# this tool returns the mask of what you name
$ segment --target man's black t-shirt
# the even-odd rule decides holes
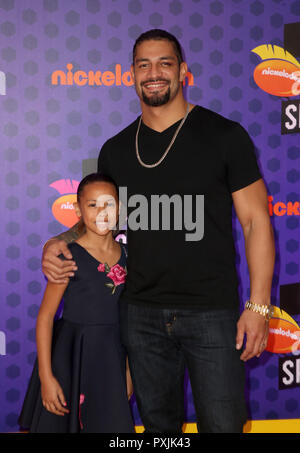
[[[229,308],[238,306],[238,284],[235,266],[235,252],[232,234],[232,200],[231,193],[247,186],[261,178],[257,164],[252,143],[246,131],[238,124],[200,106],[195,106],[189,114],[172,147],[163,162],[155,168],[144,168],[137,160],[135,148],[135,137],[138,124],[138,119],[104,144],[99,155],[98,170],[111,176],[119,187],[127,187],[128,217],[135,211],[135,217],[137,221],[136,210],[142,205],[140,196],[136,198],[130,198],[136,194],[143,195],[148,204],[148,215],[139,221],[145,229],[134,230],[129,227],[127,232],[128,250],[128,274],[121,300],[134,304],[143,304],[165,308],[189,308],[206,309]],[[139,135],[139,150],[142,161],[147,164],[155,163],[160,159],[169,144],[178,125],[179,121],[162,132],[153,130],[142,123]],[[163,229],[162,214],[168,215],[167,205],[163,205],[158,229],[151,229],[152,195],[164,195],[171,197],[177,193],[177,208],[182,203],[181,230],[178,215],[174,221],[175,209],[170,208],[170,229]],[[190,225],[192,219],[195,226],[194,231],[188,231],[184,225]],[[187,241],[188,234],[193,239]],[[185,214],[189,220],[185,223]]]

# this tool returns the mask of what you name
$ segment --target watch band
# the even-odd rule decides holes
[[[245,305],[245,309],[253,311],[260,314],[266,318],[266,320],[268,320],[272,318],[273,312],[273,306],[271,305],[264,305],[255,303],[248,300]]]

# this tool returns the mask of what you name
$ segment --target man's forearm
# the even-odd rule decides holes
[[[248,229],[244,229],[245,244],[246,254],[250,279],[250,300],[257,303],[266,304],[270,304],[272,282],[274,269],[275,255],[274,236],[271,224],[268,218],[261,218],[252,222]]]
[[[57,236],[55,236],[55,239],[63,240],[68,243],[74,242],[77,239],[83,234],[83,230],[82,226],[80,222],[77,222],[73,227]]]
[[[73,242],[77,239],[85,232],[85,228],[80,221],[68,230],[48,240],[46,243],[53,240],[63,240],[67,243],[69,243]]]

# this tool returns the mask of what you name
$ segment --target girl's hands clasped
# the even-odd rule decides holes
[[[42,401],[43,405],[48,411],[57,415],[63,416],[70,412],[66,407],[67,405],[62,388],[54,376],[52,377],[48,379],[41,383],[41,391]]]

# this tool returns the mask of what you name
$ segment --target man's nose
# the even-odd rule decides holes
[[[150,75],[152,79],[159,79],[161,77],[162,73],[162,69],[160,65],[161,64],[152,64],[150,68]]]

